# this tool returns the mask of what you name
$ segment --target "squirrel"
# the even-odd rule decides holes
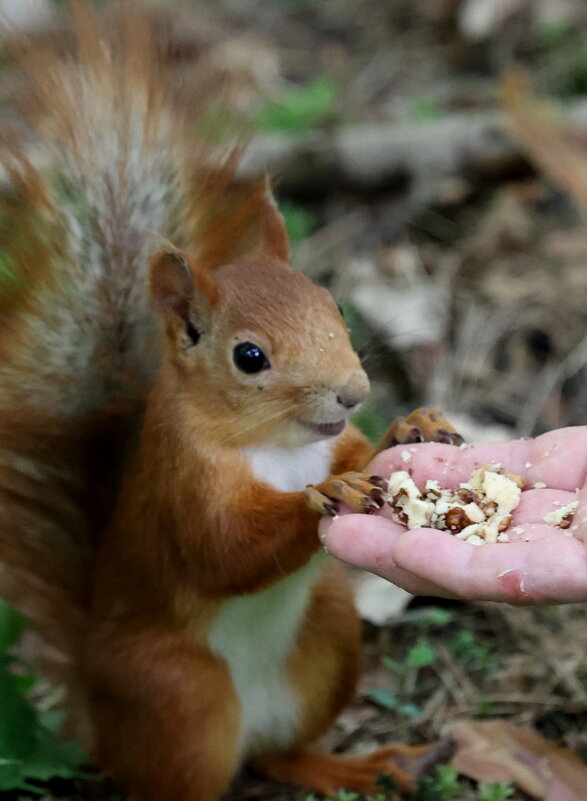
[[[332,295],[290,266],[286,228],[265,180],[236,181],[240,147],[192,137],[215,103],[193,89],[192,102],[179,107],[166,81],[153,31],[138,7],[125,3],[103,22],[88,4],[76,3],[74,44],[56,50],[23,48],[21,62],[32,88],[28,117],[43,158],[37,166],[13,140],[3,146],[3,161],[11,185],[3,200],[0,251],[14,275],[0,302],[3,336],[0,348],[0,594],[26,615],[42,638],[45,671],[67,688],[68,724],[88,746],[93,760],[122,784],[134,801],[217,801],[245,761],[270,777],[326,794],[342,787],[372,794],[379,772],[391,773],[400,789],[414,788],[410,766],[426,762],[429,748],[390,744],[368,755],[344,757],[311,750],[354,694],[360,664],[360,629],[345,571],[324,553],[316,533],[320,515],[336,513],[340,504],[368,513],[384,504],[383,479],[363,472],[376,451],[348,421],[370,388]],[[430,437],[458,441],[456,432],[442,420],[425,433],[426,415],[393,424],[382,445]],[[172,243],[154,253],[151,230]]]

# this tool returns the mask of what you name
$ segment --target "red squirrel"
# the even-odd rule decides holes
[[[382,479],[362,473],[375,450],[347,420],[367,395],[369,384],[332,296],[291,267],[284,222],[264,181],[251,182],[231,195],[238,150],[190,142],[196,113],[203,117],[210,103],[193,91],[194,108],[178,112],[160,66],[161,55],[141,14],[128,5],[113,24],[103,24],[79,2],[74,47],[62,53],[25,51],[35,108],[31,120],[43,150],[44,164],[36,167],[15,144],[4,159],[15,195],[4,209],[14,228],[0,231],[0,248],[19,276],[0,306],[5,331],[0,356],[0,593],[26,614],[46,641],[45,666],[69,688],[69,720],[91,749],[93,760],[116,778],[135,801],[217,801],[245,760],[266,775],[326,794],[341,787],[372,793],[380,771],[391,773],[400,789],[413,788],[413,779],[393,758],[416,759],[427,750],[392,744],[366,756],[344,757],[319,753],[311,748],[353,696],[359,669],[361,632],[344,569],[326,556],[316,535],[320,514],[334,513],[340,502],[367,513],[383,505]],[[151,256],[153,230],[174,243]],[[409,420],[403,437],[420,436]]]

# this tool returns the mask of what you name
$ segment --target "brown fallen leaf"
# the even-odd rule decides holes
[[[587,768],[575,753],[543,738],[531,730],[522,728],[502,720],[481,721],[471,720],[461,720],[448,724],[443,730],[443,735],[454,738],[458,746],[452,762],[459,772],[478,781],[501,782],[512,782],[531,796],[546,801],[585,801],[587,797]]]
[[[524,75],[518,72],[510,72],[505,78],[502,87],[502,96],[510,133],[524,148],[532,160],[554,181],[570,194],[584,214],[587,212],[587,142],[584,135],[573,127],[567,116],[553,103],[537,98],[532,92]]]

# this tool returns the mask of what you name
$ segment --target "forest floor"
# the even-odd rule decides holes
[[[196,13],[194,3],[185,3],[177,51],[216,59],[263,95],[255,153],[277,173],[278,194],[295,244],[294,263],[331,288],[343,307],[373,384],[372,398],[357,422],[375,438],[391,418],[423,404],[440,406],[468,438],[492,439],[536,434],[554,427],[587,423],[587,241],[582,205],[586,199],[587,133],[584,94],[587,89],[587,9],[581,1],[495,3],[478,0],[332,0],[326,4],[309,0],[208,0]],[[519,609],[497,604],[471,604],[424,598],[410,599],[356,576],[364,617],[365,660],[359,696],[328,736],[325,744],[345,753],[393,740],[420,743],[438,739],[447,724],[463,718],[508,720],[532,729],[587,759],[587,613],[583,606]],[[521,801],[532,798],[514,785],[491,791],[464,777],[421,798],[430,801]],[[291,798],[295,791],[243,775],[230,793],[231,800]],[[44,798],[107,799],[113,789],[91,782],[51,781]],[[510,70],[524,71],[532,88],[503,76]],[[556,162],[548,154],[564,151],[571,155]],[[23,797],[23,792],[0,794],[1,799]],[[545,107],[532,92],[550,99]],[[397,149],[386,151],[390,136]]]

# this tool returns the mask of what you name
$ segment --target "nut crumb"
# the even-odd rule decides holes
[[[397,522],[410,528],[429,527],[451,533],[456,538],[473,545],[478,545],[509,541],[507,530],[511,524],[513,510],[518,506],[525,479],[500,466],[489,464],[475,469],[467,482],[463,482],[454,490],[442,488],[437,480],[428,480],[423,490],[419,489],[407,471],[401,470],[392,473],[388,482],[389,505],[392,510],[392,518]]]
[[[411,461],[412,457],[411,453],[407,450],[402,450],[401,453],[402,462],[407,463]]]
[[[532,486],[533,489],[542,489],[547,487],[546,483],[541,481],[536,481]]]
[[[548,524],[563,529],[569,529],[573,520],[574,515],[578,507],[579,503],[578,501],[573,501],[555,510],[544,515],[543,520]]]

